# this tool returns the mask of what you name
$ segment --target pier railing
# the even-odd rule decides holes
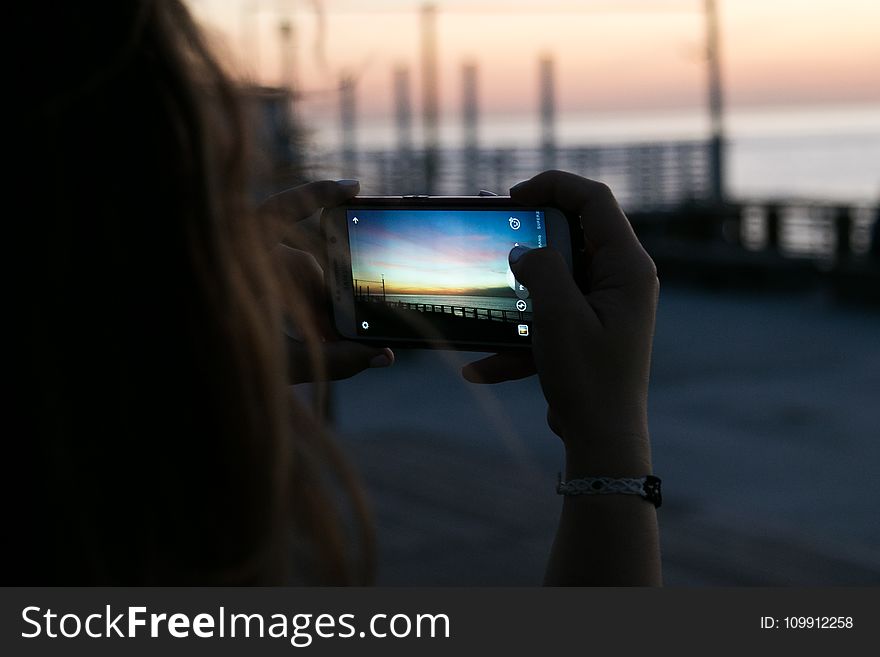
[[[847,205],[792,200],[738,203],[683,205],[675,210],[663,212],[632,212],[629,217],[641,241],[656,263],[662,280],[678,279],[718,287],[729,287],[826,289],[836,298],[863,304],[880,305],[880,206],[863,204]]]
[[[711,184],[709,169],[710,143],[703,140],[681,140],[679,141],[568,147],[549,150],[538,148],[517,148],[443,149],[432,154],[432,181],[426,180],[426,153],[416,150],[366,150],[358,153],[352,172],[339,154],[332,152],[317,154],[314,161],[321,163],[316,176],[330,177],[355,176],[362,180],[364,194],[391,195],[425,193],[429,188],[434,195],[468,195],[484,188],[503,194],[513,185],[541,170],[556,168],[577,172],[581,175],[606,182],[613,188],[618,199],[626,207],[648,209],[671,207],[685,200],[710,198]]]
[[[790,259],[803,259],[817,261],[827,267],[842,262],[871,262],[880,257],[880,206],[873,204],[843,204],[792,199],[788,200],[755,200],[719,205],[691,203],[666,211],[636,211],[628,214],[641,237],[655,241],[662,239],[700,245],[715,243],[736,247],[748,252],[760,252]]]
[[[454,316],[466,318],[508,322],[519,322],[531,320],[532,312],[515,310],[497,309],[447,304],[437,304],[405,301],[390,299],[377,295],[360,294],[355,296],[356,300],[365,302],[382,304],[386,307],[430,313],[448,314]]]
[[[315,159],[321,163],[319,174],[331,177],[352,177],[355,173],[364,183],[364,193],[390,195],[425,192],[428,185],[436,195],[468,195],[483,187],[504,194],[512,185],[546,168],[562,168],[608,184],[634,224],[665,223],[664,231],[674,233],[687,224],[692,236],[711,233],[713,239],[736,244],[748,251],[774,251],[786,257],[825,260],[859,259],[877,249],[877,203],[839,203],[792,199],[736,199],[720,205],[712,197],[711,140],[694,140],[560,147],[549,151],[538,148],[452,148],[436,151],[431,168],[434,178],[430,183],[426,179],[426,153],[412,149],[367,150],[359,152],[354,165],[357,171],[348,171],[338,155],[328,152]]]

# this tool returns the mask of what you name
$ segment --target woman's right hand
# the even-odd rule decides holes
[[[548,424],[565,441],[568,477],[598,474],[609,476],[641,476],[651,472],[647,422],[647,395],[654,322],[659,286],[654,263],[643,249],[608,186],[569,173],[548,171],[510,189],[512,199],[526,206],[556,206],[570,216],[579,216],[585,239],[589,289],[580,290],[560,254],[551,248],[528,250],[518,246],[510,252],[510,266],[516,277],[528,288],[533,303],[532,354],[498,354],[467,365],[462,373],[469,381],[490,383],[519,378],[537,372],[548,405]]]

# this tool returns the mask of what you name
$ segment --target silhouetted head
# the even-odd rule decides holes
[[[246,141],[236,93],[181,2],[140,0],[129,2],[32,4],[18,8],[22,64],[13,84],[21,153],[14,152],[25,210],[13,218],[13,246],[22,260],[16,271],[22,298],[15,304],[22,365],[10,374],[17,392],[14,413],[23,430],[13,441],[22,453],[14,460],[25,474],[12,504],[22,539],[11,579],[25,583],[249,583],[282,581],[294,532],[324,558],[302,577],[344,581],[344,544],[318,480],[331,454],[319,430],[301,413],[292,425],[286,386],[277,279],[269,261],[265,231],[252,212],[245,187]]]

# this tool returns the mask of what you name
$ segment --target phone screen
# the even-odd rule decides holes
[[[536,249],[547,245],[544,210],[520,208],[504,209],[346,209],[350,249],[356,331],[359,336],[407,340],[442,339],[463,342],[524,345],[530,343],[531,303],[528,290],[516,280],[508,264],[508,254],[516,244]]]

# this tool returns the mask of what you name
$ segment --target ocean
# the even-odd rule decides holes
[[[851,203],[872,203],[880,200],[880,102],[847,105],[754,107],[732,107],[726,113],[726,183],[730,196],[735,199],[779,197],[837,201]],[[700,108],[681,110],[598,112],[560,112],[556,127],[556,139],[559,149],[583,146],[645,143],[704,138],[708,133],[708,117]],[[540,142],[540,126],[536,114],[495,114],[482,116],[479,126],[479,144],[484,149],[513,147],[532,148]],[[336,113],[311,111],[307,103],[302,108],[302,116],[310,132],[313,161],[320,161],[322,154],[339,152],[341,145]],[[356,142],[360,150],[394,149],[396,142],[393,117],[362,117],[357,125]],[[461,149],[464,131],[458,117],[446,115],[440,123],[440,143],[447,148]],[[415,126],[413,144],[420,144],[419,129]]]

